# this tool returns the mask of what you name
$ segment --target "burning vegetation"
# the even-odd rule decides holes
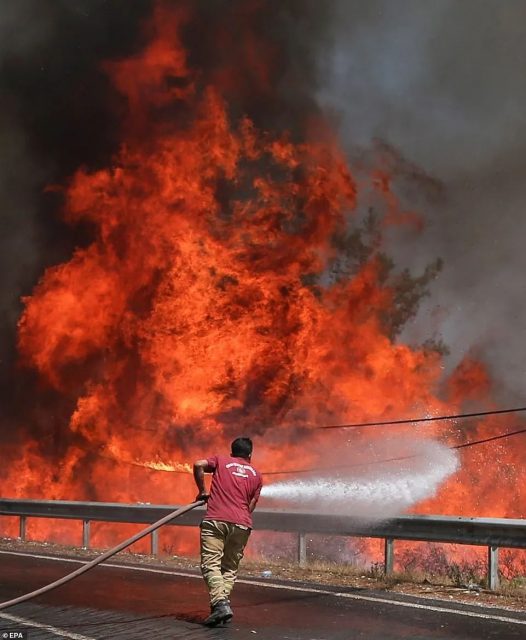
[[[17,428],[18,437],[6,451],[12,462],[1,467],[3,495],[15,497],[180,503],[194,497],[188,464],[208,452],[222,449],[241,432],[255,437],[257,465],[262,471],[280,473],[337,459],[340,465],[369,464],[367,474],[382,473],[382,457],[391,449],[411,453],[411,440],[433,440],[449,446],[503,432],[510,424],[500,417],[465,423],[323,432],[318,425],[456,412],[472,407],[492,408],[491,381],[481,362],[467,360],[444,382],[441,349],[434,345],[408,346],[398,336],[441,267],[432,261],[423,274],[412,276],[385,256],[382,235],[390,225],[405,225],[418,243],[419,216],[401,205],[396,195],[395,157],[379,147],[373,164],[351,168],[329,124],[308,97],[287,84],[285,39],[268,39],[273,9],[258,3],[210,3],[213,21],[199,3],[157,3],[144,27],[141,47],[125,58],[104,62],[104,69],[121,98],[115,105],[121,115],[121,142],[106,166],[78,169],[63,186],[51,188],[63,195],[62,217],[70,225],[83,228],[89,240],[78,244],[68,261],[48,267],[24,305],[18,328],[19,365],[33,374],[31,392],[35,408]],[[434,496],[413,506],[417,512],[525,517],[524,444],[502,441],[465,450],[459,467]],[[282,3],[287,20],[299,19],[300,3]]]

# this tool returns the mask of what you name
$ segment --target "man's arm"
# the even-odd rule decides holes
[[[259,499],[262,488],[262,483],[260,482],[259,486],[256,491],[252,499],[250,500],[249,505],[249,510],[251,514],[254,510],[256,506]]]
[[[215,470],[209,465],[207,459],[203,460],[198,460],[194,462],[193,469],[193,474],[196,485],[198,489],[198,495],[196,500],[204,500],[208,499],[208,494],[206,490],[204,475],[206,473],[210,473]]]

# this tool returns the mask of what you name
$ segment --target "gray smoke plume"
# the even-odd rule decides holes
[[[526,146],[526,81],[523,70],[526,59],[526,4],[520,0],[475,0],[428,2],[417,0],[372,0],[368,3],[352,0],[336,2],[331,44],[318,57],[324,84],[317,94],[321,103],[335,114],[349,156],[356,157],[377,138],[396,148],[405,158],[442,182],[446,196],[443,202],[423,204],[426,226],[421,236],[398,231],[392,234],[389,251],[400,264],[418,269],[438,255],[444,259],[444,270],[432,287],[430,298],[423,304],[415,321],[406,327],[401,339],[419,342],[436,333],[451,349],[445,365],[449,371],[471,350],[488,363],[500,388],[503,403],[523,396],[526,368],[526,348],[522,343],[522,331],[526,323],[525,281],[526,253],[522,245],[526,227],[526,167],[523,159]],[[413,209],[418,201],[405,203]]]

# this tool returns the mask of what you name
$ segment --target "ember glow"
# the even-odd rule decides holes
[[[333,457],[340,464],[356,462],[352,449],[362,451],[361,464],[371,461],[370,487],[385,477],[376,458],[388,439],[415,438],[419,449],[444,451],[441,463],[426,458],[433,481],[426,484],[425,474],[404,478],[416,490],[400,506],[421,512],[521,517],[526,511],[522,442],[466,450],[456,471],[456,458],[443,445],[453,445],[477,434],[488,436],[507,430],[503,417],[468,423],[468,428],[439,424],[327,433],[313,428],[318,425],[458,412],[468,403],[489,409],[491,383],[482,363],[466,360],[445,384],[438,351],[412,347],[395,340],[400,316],[410,296],[403,297],[404,281],[414,295],[407,276],[396,276],[380,252],[382,227],[405,224],[418,242],[419,217],[400,208],[386,167],[354,174],[329,127],[317,114],[306,113],[302,138],[285,127],[266,130],[227,101],[237,83],[235,69],[223,68],[205,77],[191,64],[180,34],[192,22],[193,14],[159,3],[146,30],[150,41],[134,57],[105,63],[105,69],[127,104],[120,149],[107,167],[91,172],[80,167],[64,189],[64,217],[71,225],[86,224],[95,232],[91,244],[77,248],[69,261],[48,269],[28,298],[19,325],[20,364],[38,374],[39,386],[74,404],[58,451],[50,455],[48,442],[32,440],[29,425],[25,449],[9,469],[3,469],[3,494],[16,497],[181,503],[195,495],[189,466],[194,459],[225,449],[232,438],[245,433],[255,438],[255,462],[263,471],[274,472],[314,466]],[[247,55],[262,94],[272,90],[263,47],[257,60]],[[363,213],[373,203],[385,214],[376,227]],[[345,479],[349,487],[361,486],[350,470]],[[247,25],[246,48],[255,51]],[[449,477],[436,496],[422,503]]]

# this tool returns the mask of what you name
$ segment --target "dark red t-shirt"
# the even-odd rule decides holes
[[[260,474],[246,459],[228,456],[214,456],[207,459],[208,466],[213,469],[213,475],[207,509],[206,518],[212,520],[219,520],[252,528],[252,516],[249,510],[249,505],[253,498],[259,498],[262,486],[262,479]]]

